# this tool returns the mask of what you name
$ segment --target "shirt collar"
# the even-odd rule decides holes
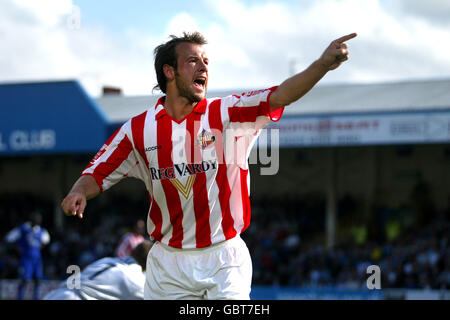
[[[165,100],[166,96],[160,97],[155,107],[156,112],[155,119],[156,120],[158,120],[167,114],[167,113],[164,107]],[[208,100],[204,99],[197,103],[192,112],[200,114],[205,114],[207,105],[207,101]]]

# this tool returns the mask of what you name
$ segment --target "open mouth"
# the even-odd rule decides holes
[[[199,78],[198,78],[194,80],[194,84],[198,87],[203,90],[205,89],[206,82],[206,78],[201,77]]]

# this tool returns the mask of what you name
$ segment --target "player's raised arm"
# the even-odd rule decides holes
[[[357,36],[357,33],[351,33],[335,40],[328,46],[319,59],[314,62],[306,69],[302,72],[297,74],[286,80],[274,91],[270,97],[269,102],[271,109],[274,110],[287,105],[299,99],[309,91],[328,71],[333,70],[340,66],[344,61],[348,60],[349,51],[348,50],[348,46],[345,42]]]
[[[68,194],[64,199],[61,204],[62,209],[66,215],[71,216],[75,215],[82,218],[88,200],[95,197],[100,193],[100,189],[97,183],[94,178],[90,175],[83,175],[77,180]]]

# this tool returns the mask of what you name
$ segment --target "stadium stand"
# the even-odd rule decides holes
[[[436,80],[405,83],[362,85],[326,86],[315,87],[303,100],[286,110],[285,118],[279,122],[281,147],[279,156],[280,166],[278,175],[266,177],[259,174],[260,165],[251,165],[252,223],[243,235],[253,258],[253,284],[256,289],[292,288],[309,290],[321,288],[362,289],[366,287],[366,267],[373,264],[381,266],[382,289],[450,290],[450,185],[450,95],[450,80]],[[126,119],[141,112],[156,101],[157,96],[127,97],[115,94],[91,100],[75,81],[44,83],[0,85],[2,107],[0,137],[0,237],[24,220],[31,211],[38,210],[44,215],[43,225],[51,235],[51,242],[43,251],[45,279],[59,281],[67,277],[66,268],[73,263],[82,267],[101,257],[112,256],[119,240],[136,219],[145,217],[148,209],[148,197],[141,182],[131,179],[116,186],[100,197],[89,201],[84,220],[66,218],[58,208],[63,195],[108,136]],[[0,242],[0,279],[17,280],[18,253],[15,246]],[[330,208],[334,208],[334,239],[330,244]],[[75,124],[88,115],[92,121],[82,130]],[[290,140],[292,132],[309,137],[307,141]],[[335,181],[330,181],[330,159],[334,159]],[[9,100],[14,108],[14,117],[4,111]],[[22,121],[20,114],[33,113],[27,121]],[[211,92],[210,95],[224,95],[231,92]],[[71,96],[78,105],[67,104]],[[90,140],[79,132],[96,137]],[[346,134],[343,139],[334,140],[340,134]],[[330,199],[336,199],[334,207],[330,205]],[[51,119],[42,123],[41,118]],[[61,119],[68,119],[62,126]]]

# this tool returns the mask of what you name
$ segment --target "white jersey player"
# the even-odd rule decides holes
[[[144,241],[134,249],[131,256],[121,257],[107,257],[96,261],[87,266],[80,274],[79,288],[76,288],[77,281],[71,281],[70,288],[68,282],[63,282],[59,288],[48,293],[43,299],[46,300],[142,300],[144,296],[145,270],[147,255],[152,245],[149,241]]]
[[[263,127],[280,119],[285,106],[299,99],[311,89],[327,72],[336,68],[349,57],[346,42],[357,34],[351,34],[333,41],[323,54],[304,71],[269,89],[253,91],[221,98],[205,99],[209,76],[208,61],[204,46],[207,42],[200,33],[196,32],[171,39],[155,49],[155,69],[159,87],[165,95],[145,112],[129,120],[111,136],[84,171],[62,203],[63,211],[68,215],[75,215],[82,219],[87,200],[108,189],[125,177],[136,177],[144,182],[149,195],[151,205],[147,218],[147,233],[156,242],[148,256],[145,289],[145,299],[249,299],[252,274],[252,264],[247,246],[239,236],[250,224],[249,174],[248,159],[250,151]]]

